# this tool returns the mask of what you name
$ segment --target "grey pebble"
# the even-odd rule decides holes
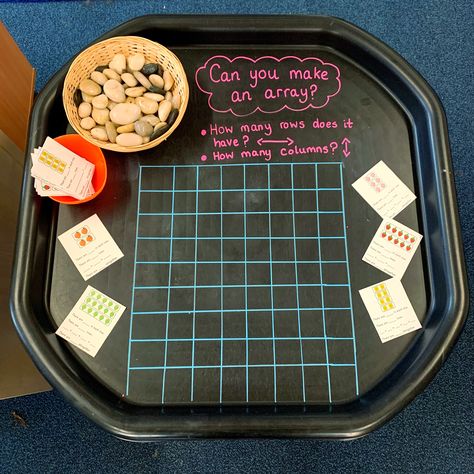
[[[142,120],[140,120],[136,122],[135,121],[134,126],[135,132],[139,135],[143,137],[145,137],[150,136],[153,132],[153,128],[151,124],[146,121]]]
[[[147,63],[149,64],[145,64],[141,70],[141,71],[143,74],[148,76],[157,72],[158,68],[158,64],[154,63]]]
[[[172,109],[168,117],[167,124],[170,126],[174,123],[177,117],[178,117],[179,111],[178,109]]]

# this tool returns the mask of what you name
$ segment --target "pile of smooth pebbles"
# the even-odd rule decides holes
[[[136,146],[144,144],[159,137],[170,128],[178,116],[181,98],[177,90],[171,91],[175,82],[169,71],[165,70],[158,63],[146,63],[145,58],[141,53],[127,57],[122,54],[116,54],[108,65],[99,66],[91,73],[90,78],[81,81],[74,97],[80,119],[80,126],[85,130],[89,130],[94,138],[105,142],[116,143],[121,146]]]

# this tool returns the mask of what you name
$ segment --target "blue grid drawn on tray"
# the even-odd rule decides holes
[[[194,369],[219,369],[219,402],[228,401],[223,399],[223,368],[245,368],[245,399],[249,402],[249,368],[273,368],[273,400],[277,402],[277,380],[276,371],[278,367],[301,367],[302,401],[306,402],[305,389],[305,367],[326,367],[328,400],[332,403],[331,367],[354,367],[355,395],[359,394],[357,361],[346,228],[345,223],[344,188],[341,162],[329,162],[313,163],[289,163],[204,165],[208,168],[219,168],[220,194],[220,212],[199,212],[199,195],[208,192],[216,193],[216,189],[199,189],[199,165],[152,165],[140,166],[139,172],[136,234],[130,327],[129,333],[126,396],[130,391],[133,371],[161,370],[163,374],[162,382],[161,401],[165,403],[166,370],[191,370],[190,402],[194,400]],[[248,215],[265,215],[268,219],[268,231],[269,259],[251,260],[252,264],[269,264],[270,284],[249,284],[247,280],[247,241],[263,239],[247,235],[247,219]],[[274,308],[274,288],[290,286],[286,284],[274,284],[272,275],[273,265],[293,264],[295,271],[296,307]],[[289,238],[272,235],[272,216],[286,214],[291,215],[293,230],[293,260],[272,260],[272,242]],[[223,212],[223,193],[260,192],[268,194],[268,211],[251,211],[246,208],[245,197],[242,211]],[[134,338],[134,317],[138,315],[166,315],[165,338]],[[132,364],[132,346],[145,342],[164,342],[164,364],[136,366]],[[136,290],[167,289],[166,310],[141,311],[136,302]],[[161,265],[168,264],[168,285],[137,285],[137,269],[142,265]],[[172,168],[172,189],[142,189],[142,178],[144,170],[152,168]],[[351,321],[351,335],[347,337],[328,336],[326,329],[326,314],[334,311],[349,311]],[[148,216],[170,216],[170,236],[139,236],[140,221]],[[195,331],[196,315],[202,313],[220,313],[220,337],[201,337],[197,340]],[[138,257],[139,242],[144,240],[169,241],[169,258],[165,260],[144,260]],[[272,328],[271,337],[249,337],[248,326],[249,312],[271,312]],[[195,365],[195,341],[220,342],[220,364]],[[186,314],[193,313],[192,338],[169,338],[169,314]],[[298,337],[275,336],[275,315],[280,312],[296,311],[298,318]],[[149,193],[171,193],[171,212],[141,212],[142,195]],[[190,365],[167,365],[168,342],[187,342],[192,344],[192,357]],[[272,341],[273,363],[249,364],[249,341]],[[300,316],[305,311],[321,311],[323,322],[323,334],[319,336],[302,336]],[[299,341],[300,363],[277,363],[275,343],[279,341]],[[224,314],[245,312],[245,337],[224,337]],[[353,362],[332,362],[327,346],[330,341],[351,341],[353,349]],[[196,291],[201,288],[220,289],[220,309],[196,309]],[[193,289],[193,309],[170,311],[170,293],[172,289]],[[202,265],[220,264],[220,285],[197,285],[197,264]],[[224,343],[228,340],[245,342],[245,363],[224,364]],[[345,287],[348,291],[349,305],[341,307],[328,307],[324,301],[324,287]],[[270,180],[270,166],[290,166],[292,188],[272,188]],[[269,288],[271,296],[271,308],[248,308],[248,288]],[[304,362],[303,341],[324,341],[325,363]],[[341,215],[343,224],[343,235],[321,235],[320,216],[326,214]],[[318,166],[338,165],[340,179],[338,187],[320,187],[318,181]],[[317,226],[317,236],[296,236],[295,215],[314,214]],[[246,187],[246,169],[252,166],[267,166],[267,187],[261,188]],[[192,285],[173,285],[171,277],[172,265],[194,265],[194,279]],[[334,239],[344,241],[344,258],[329,260],[321,258],[321,241]],[[347,283],[330,284],[324,282],[323,265],[343,263],[346,269]],[[314,166],[315,188],[295,187],[293,169],[298,166]],[[190,216],[195,218],[195,237],[178,237],[173,234],[175,216]],[[223,189],[223,167],[243,167],[244,187]],[[220,236],[198,236],[199,217],[220,215]],[[220,260],[198,260],[198,244],[200,240],[220,241]],[[318,287],[321,294],[321,305],[311,308],[300,308],[299,290],[305,287]],[[244,240],[244,260],[224,260],[223,241],[237,239]],[[291,191],[292,205],[291,210],[284,212],[271,210],[271,191]],[[244,228],[243,235],[223,236],[223,215],[243,216]],[[194,240],[194,259],[173,261],[173,241]],[[245,300],[244,307],[224,309],[224,288],[244,288]],[[341,199],[341,210],[320,210],[318,194],[325,191],[339,191]],[[320,283],[300,283],[298,277],[298,264],[310,264],[319,265]],[[298,240],[314,240],[318,248],[318,259],[302,260],[297,258],[296,246]],[[196,184],[195,189],[176,189],[176,169],[187,168],[195,170]],[[295,209],[295,195],[297,191],[315,192],[316,198],[316,210],[304,211]],[[225,265],[244,265],[244,280],[242,284],[224,284],[223,270]],[[175,212],[175,194],[195,192],[195,212]]]

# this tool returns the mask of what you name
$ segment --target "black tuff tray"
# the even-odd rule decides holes
[[[168,141],[151,150],[136,154],[106,153],[109,176],[105,190],[96,200],[82,206],[63,206],[35,195],[26,161],[11,299],[13,320],[28,350],[47,379],[87,416],[119,437],[134,440],[154,440],[164,437],[211,437],[238,436],[351,438],[364,435],[388,420],[420,392],[436,373],[461,330],[467,311],[467,289],[445,118],[440,103],[426,82],[397,54],[375,38],[343,20],[325,17],[294,17],[148,16],[132,20],[102,36],[135,35],[158,41],[173,50],[182,61],[188,77],[191,95],[184,120]],[[402,281],[423,328],[382,345],[357,291],[389,277],[360,260],[381,220],[350,185],[381,159],[415,192],[417,199],[396,218],[425,236]],[[95,359],[90,357],[53,334],[88,283],[124,304],[128,308]],[[55,237],[96,212],[126,256],[85,283]],[[332,83],[317,82],[311,107],[304,106],[304,96],[262,100],[267,88],[283,96],[286,83],[268,79],[264,86],[242,87],[243,78],[257,61],[262,70],[295,71],[310,57],[319,58],[310,64],[328,68]],[[28,153],[48,136],[64,135],[68,126],[60,97],[68,63],[50,80],[36,100],[31,120]],[[241,61],[241,82],[221,74],[235,61]],[[294,76],[291,86],[303,93],[308,83]]]

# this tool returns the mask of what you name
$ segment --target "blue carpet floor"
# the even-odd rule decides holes
[[[102,431],[71,407],[55,392],[0,402],[0,473],[49,472],[59,473],[126,472],[301,472],[384,473],[412,472],[461,473],[473,472],[474,460],[474,372],[474,324],[471,311],[465,329],[454,350],[433,382],[411,405],[382,428],[363,439],[349,442],[241,440],[237,441],[162,442],[154,444],[138,444],[122,442]],[[361,0],[282,0],[184,1],[91,1],[78,2],[0,3],[0,16],[30,61],[37,70],[37,87],[41,88],[47,80],[67,59],[104,32],[126,20],[147,13],[276,13],[333,15],[349,20],[382,39],[409,61],[428,81],[439,95],[447,113],[467,265],[471,283],[474,276],[474,252],[472,236],[474,231],[474,170],[472,153],[474,110],[474,27],[471,0],[396,1]],[[21,413],[29,423],[26,428],[12,422],[11,411]]]

